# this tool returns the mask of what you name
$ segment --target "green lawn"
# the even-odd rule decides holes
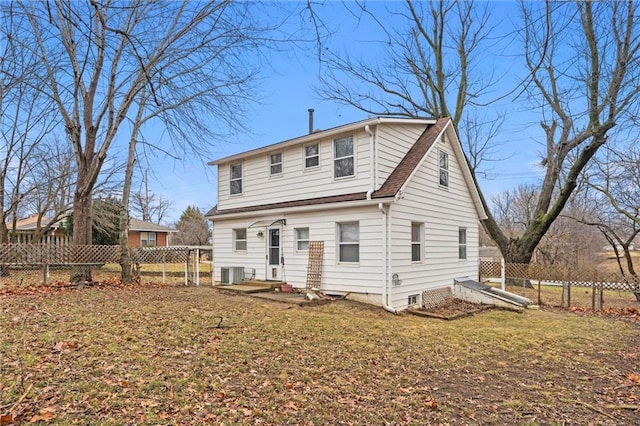
[[[130,288],[94,288],[60,291],[33,296],[13,296],[0,298],[0,414],[5,423],[44,420],[54,424],[365,424],[592,424],[640,424],[640,376],[639,330],[636,323],[559,311],[530,311],[520,314],[504,311],[491,311],[451,322],[405,315],[399,316],[346,301],[304,309],[243,296],[226,295],[208,287],[138,287]]]

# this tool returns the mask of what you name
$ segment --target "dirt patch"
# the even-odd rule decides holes
[[[476,304],[455,298],[447,299],[447,300],[435,307],[427,308],[409,308],[408,312],[415,315],[450,320],[465,317],[491,308],[492,306]]]

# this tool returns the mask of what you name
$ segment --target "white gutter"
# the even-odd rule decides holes
[[[387,227],[387,212],[385,209],[385,204],[381,202],[382,203],[378,203],[378,207],[382,214],[382,271],[382,307],[389,312],[394,314],[398,314],[397,310],[388,305],[389,280],[388,267],[388,246],[387,242],[388,238]]]
[[[371,131],[369,123],[364,127],[364,131],[370,136],[369,149],[370,147],[370,178],[371,184],[369,189],[366,194],[366,199],[369,200],[371,199],[371,196],[375,189],[375,180],[374,176],[375,170],[375,144],[374,133]]]
[[[333,203],[310,204],[302,206],[275,208],[277,209],[266,209],[256,210],[234,213],[207,216],[204,218],[214,221],[230,220],[233,219],[247,217],[252,217],[268,215],[273,216],[298,212],[303,212],[328,210],[337,209],[345,207],[358,207],[375,205],[382,201],[389,201],[394,198],[390,197],[389,198],[385,198],[366,200],[348,201]]]

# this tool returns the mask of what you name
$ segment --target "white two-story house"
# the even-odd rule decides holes
[[[218,171],[218,204],[206,215],[213,223],[215,279],[220,280],[221,268],[239,266],[255,272],[255,279],[285,281],[298,289],[306,286],[310,241],[324,241],[324,248],[320,289],[327,294],[343,294],[381,305],[390,310],[400,310],[414,304],[421,305],[422,291],[452,286],[456,277],[478,277],[478,221],[486,217],[477,189],[450,119],[405,119],[380,117],[365,120],[306,135],[210,162]]]

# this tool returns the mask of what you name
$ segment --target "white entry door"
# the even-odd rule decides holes
[[[280,282],[282,274],[282,246],[282,231],[280,227],[270,227],[267,231],[267,263],[266,280],[276,280]]]

